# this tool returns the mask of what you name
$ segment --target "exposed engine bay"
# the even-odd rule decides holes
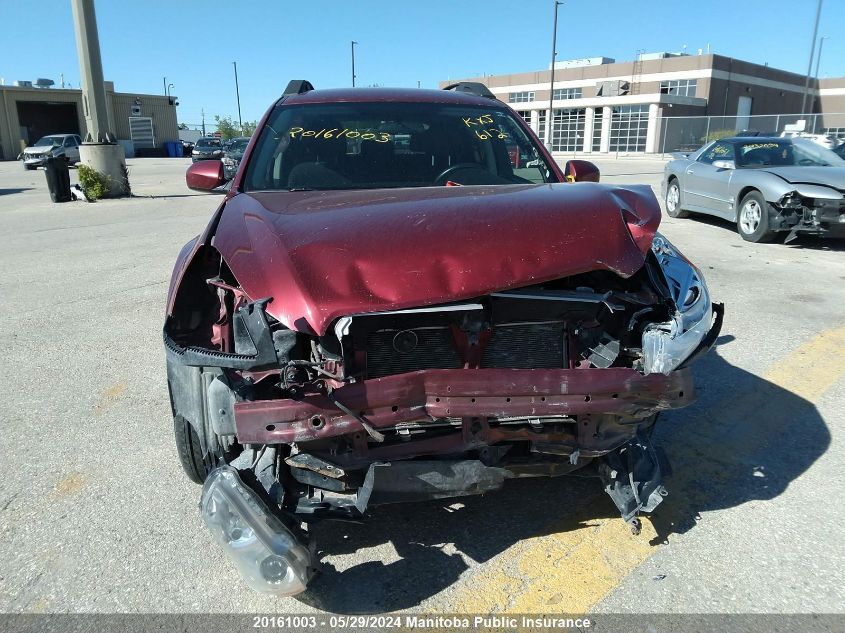
[[[649,439],[659,411],[686,406],[696,399],[688,362],[712,345],[721,327],[722,306],[711,304],[701,276],[658,235],[643,267],[628,279],[603,269],[521,288],[498,291],[470,300],[387,312],[365,313],[339,318],[322,337],[288,328],[265,312],[270,298],[248,298],[214,249],[204,248],[190,266],[165,329],[169,380],[176,424],[184,421],[196,435],[208,470],[229,463],[229,476],[214,478],[220,482],[246,477],[247,487],[302,541],[301,523],[326,518],[361,519],[372,505],[483,493],[500,488],[508,478],[563,475],[574,471],[598,477],[623,517],[638,532],[638,513],[652,511],[667,493],[661,482],[659,458]]]

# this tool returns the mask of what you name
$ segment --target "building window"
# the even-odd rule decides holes
[[[697,79],[683,79],[681,80],[676,80],[664,81],[660,83],[660,93],[681,96],[696,97]]]
[[[582,88],[579,87],[575,88],[571,88],[555,89],[553,99],[554,100],[578,99],[582,97]]]
[[[635,105],[614,107],[612,112],[610,134],[610,142],[609,151],[614,152],[644,152],[645,148],[648,125],[648,105]]]
[[[594,111],[593,129],[592,152],[601,152],[601,142],[603,119],[602,108],[596,108]]]
[[[555,109],[554,114],[551,139],[552,151],[559,152],[574,152],[583,150],[585,111],[582,107],[581,109]]]
[[[538,112],[538,126],[537,135],[539,139],[543,142],[545,142],[546,126],[546,121],[547,111],[544,109]]]
[[[535,98],[535,91],[525,91],[523,92],[519,92],[509,93],[509,103],[520,103],[533,102]]]

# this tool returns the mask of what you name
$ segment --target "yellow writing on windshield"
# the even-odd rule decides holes
[[[389,142],[391,137],[390,133],[346,128],[341,129],[337,128],[316,130],[307,130],[301,127],[293,127],[287,132],[291,138],[335,139],[345,138],[352,139],[360,138],[362,140],[383,143]]]
[[[742,150],[743,154],[755,149],[777,149],[781,146],[777,143],[775,143],[766,143],[748,144],[742,146]]]
[[[462,117],[462,120],[467,127],[480,126],[491,124],[494,122],[493,116],[489,114],[485,114],[478,117]]]

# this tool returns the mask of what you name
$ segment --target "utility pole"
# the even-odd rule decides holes
[[[205,117],[204,112],[204,107],[201,111],[202,121],[202,134],[204,138],[206,135]]]
[[[355,41],[351,41],[351,54],[352,76],[352,87],[355,87],[356,74],[355,73],[355,45],[358,43]]]
[[[816,41],[822,4],[822,0],[818,0],[812,41],[810,53],[810,57],[802,101],[801,114],[805,114],[806,103],[809,91],[810,76],[811,76]]]
[[[99,172],[108,178],[108,197],[114,197],[129,195],[130,191],[123,147],[114,142],[108,114],[97,25],[93,0],[71,0],[80,71],[83,107],[87,130],[85,141],[80,147],[80,162]]]
[[[546,144],[550,152],[552,151],[552,126],[554,118],[553,102],[554,92],[554,81],[556,53],[556,36],[558,17],[558,7],[564,3],[558,0],[554,0],[553,36],[552,57],[550,83],[549,112],[547,117],[546,134]]]
[[[241,115],[241,109],[239,95],[239,89],[237,69],[237,65],[235,61],[233,61],[235,82],[236,86],[236,92],[238,111],[239,120],[239,124],[241,135],[243,135],[243,129]]]
[[[93,0],[72,0],[72,5],[78,52],[79,58],[84,110],[88,134],[85,139],[91,142],[106,142],[110,132],[98,34]]]

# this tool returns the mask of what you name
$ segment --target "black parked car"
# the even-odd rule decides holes
[[[203,160],[218,160],[222,158],[223,154],[223,148],[220,139],[207,137],[201,138],[196,143],[192,152],[192,161],[195,162]]]

